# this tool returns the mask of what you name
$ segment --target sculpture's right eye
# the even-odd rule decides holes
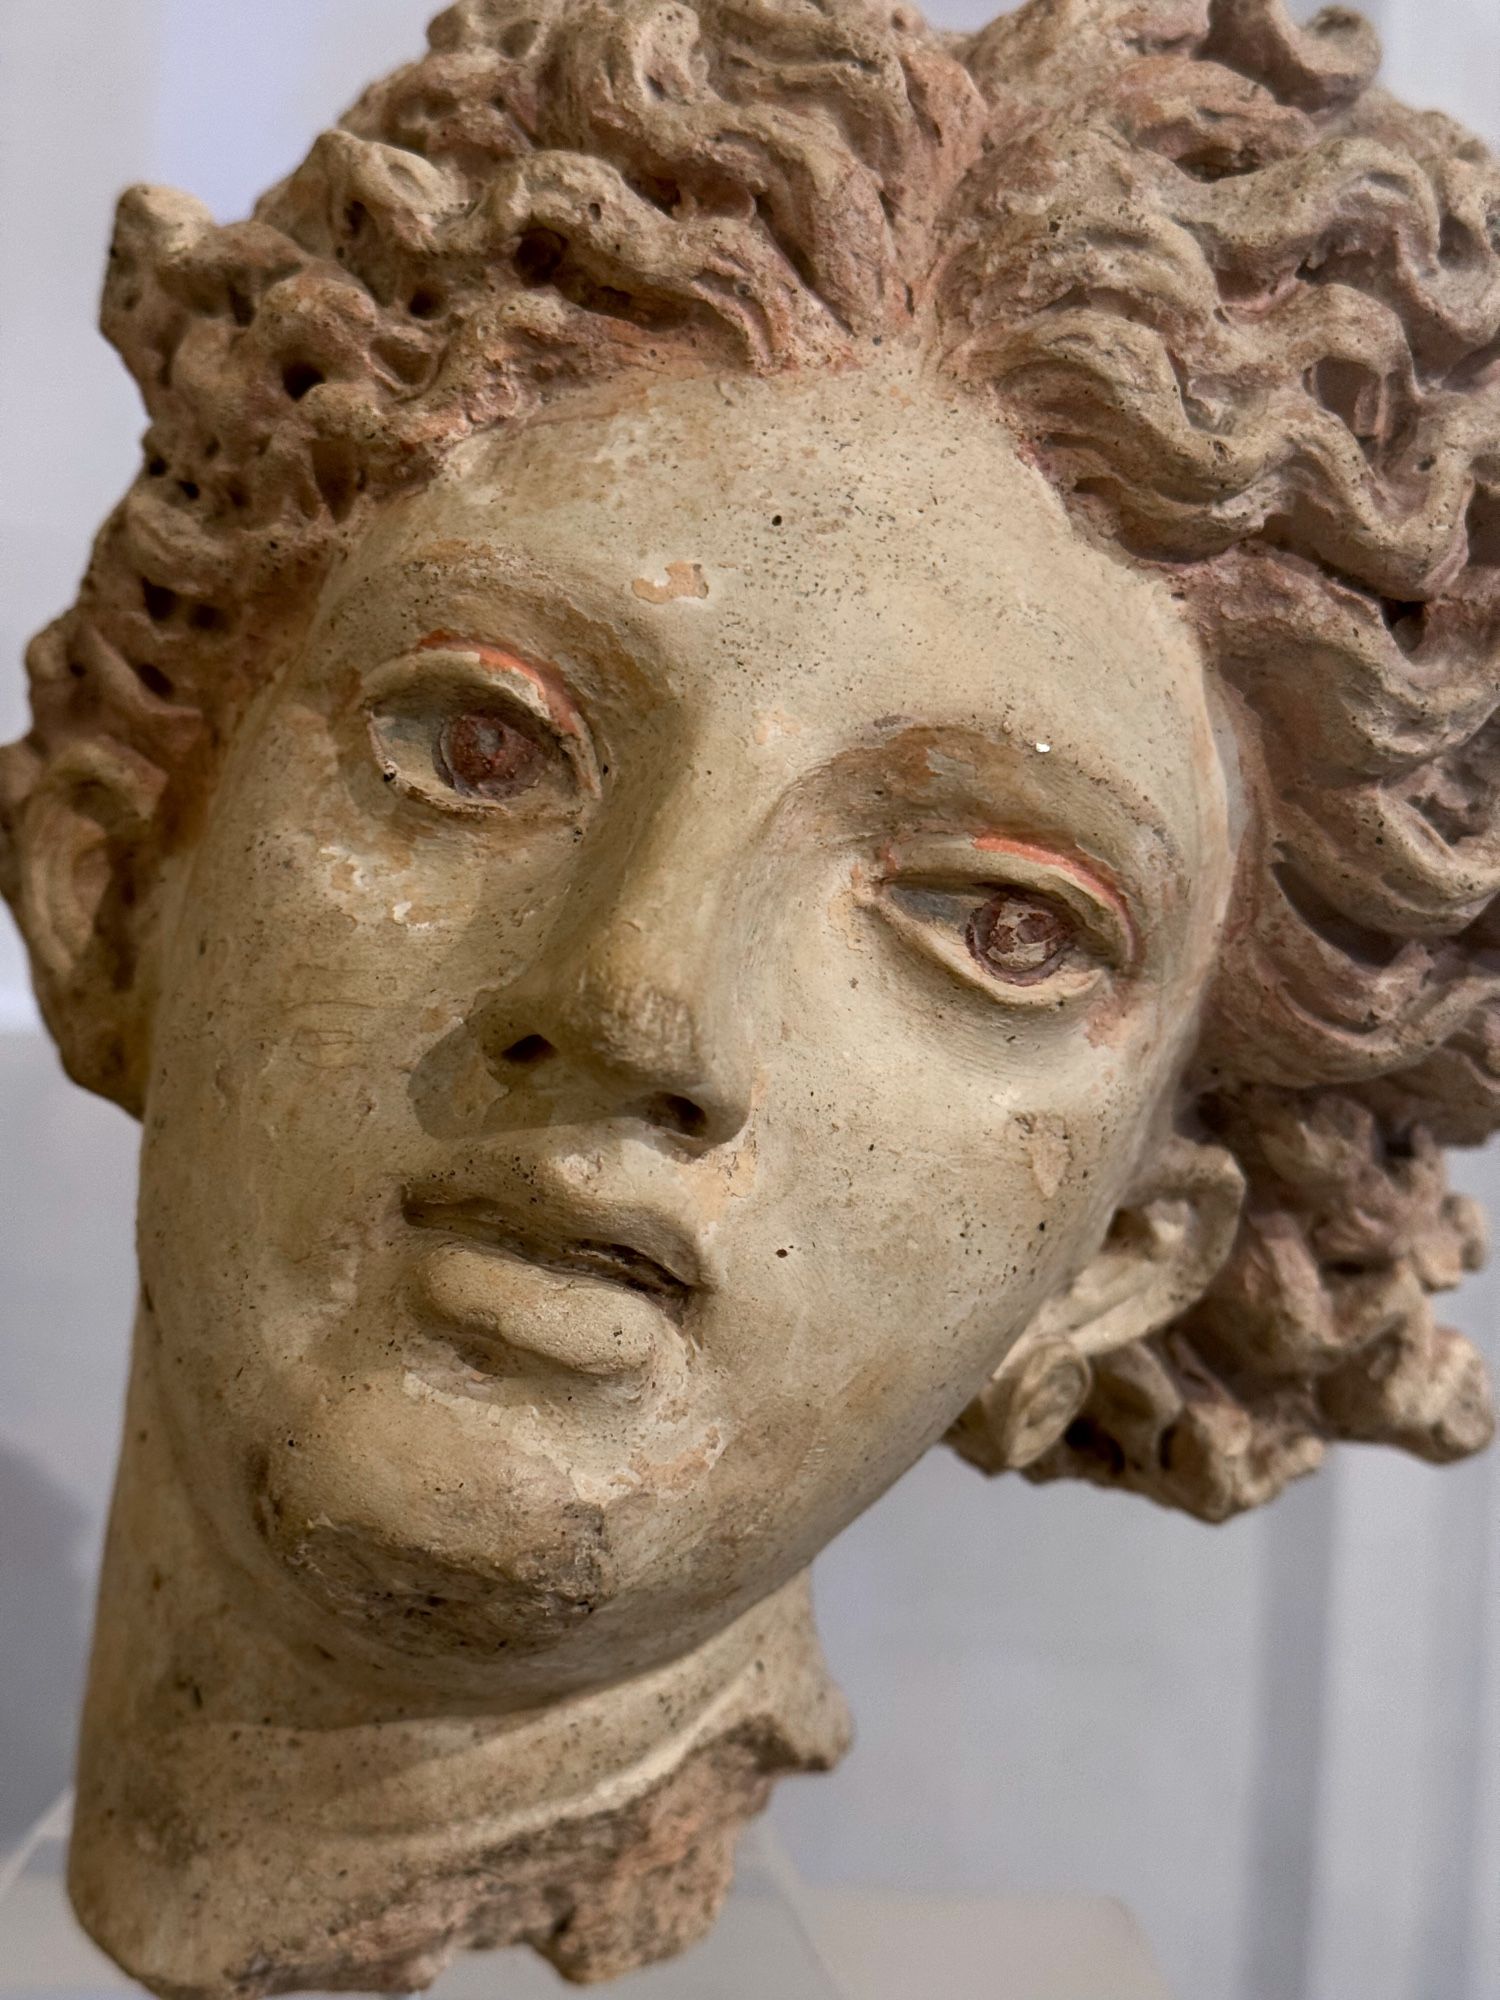
[[[469,711],[445,721],[438,733],[433,760],[438,777],[461,796],[497,800],[513,798],[537,783],[545,771],[546,751],[530,734],[498,714]]]
[[[419,651],[378,674],[366,712],[371,740],[382,778],[402,793],[443,811],[475,816],[575,810],[582,798],[599,794],[597,767],[581,716],[546,686],[528,664],[494,648]]]
[[[383,779],[404,793],[444,810],[466,813],[514,812],[551,804],[564,806],[577,801],[580,777],[568,748],[544,723],[519,706],[496,700],[492,693],[485,702],[434,698],[433,690],[414,690],[404,698],[381,701],[369,711],[371,737]]]

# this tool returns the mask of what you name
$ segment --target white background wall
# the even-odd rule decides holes
[[[1496,2000],[1500,1965],[1500,1457],[1440,1474],[1390,1456],[1352,1452],[1262,1515],[1218,1531],[1087,1490],[990,1486],[938,1453],[842,1539],[820,1564],[820,1604],[829,1647],[862,1724],[861,1744],[838,1777],[783,1787],[774,1810],[808,1875],[929,1887],[1079,1889],[1123,1896],[1144,1921],[1183,2000]],[[188,186],[228,219],[289,165],[365,79],[419,48],[425,0],[0,0],[0,741],[22,728],[21,641],[69,599],[91,532],[132,472],[140,417],[124,372],[91,329],[114,193],[135,178]],[[34,1022],[14,937],[1,917],[0,1070],[0,1844],[64,1782],[97,1540],[113,1455],[131,1295],[132,1127],[64,1084]],[[1388,74],[1406,97],[1444,105],[1500,140],[1500,4],[1495,0],[1389,0],[1372,11],[1387,38]],[[1477,1280],[1451,1315],[1495,1351],[1496,1280]],[[1495,1156],[1462,1163],[1462,1178],[1500,1214]],[[933,17],[966,26],[988,10],[950,0]]]

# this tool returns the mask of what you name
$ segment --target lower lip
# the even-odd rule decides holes
[[[425,1252],[414,1276],[418,1304],[474,1339],[542,1359],[572,1372],[602,1380],[641,1375],[651,1364],[673,1324],[653,1297],[603,1278],[540,1266],[505,1251],[470,1243],[447,1242]]]

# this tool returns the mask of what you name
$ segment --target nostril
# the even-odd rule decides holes
[[[546,1038],[538,1034],[531,1034],[523,1037],[502,1051],[502,1061],[518,1066],[532,1066],[545,1060],[555,1053],[553,1046]]]
[[[661,1093],[651,1098],[644,1108],[645,1114],[651,1122],[686,1137],[701,1138],[707,1133],[708,1117],[699,1105],[687,1097],[671,1093]]]

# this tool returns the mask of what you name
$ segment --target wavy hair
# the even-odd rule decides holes
[[[1442,1460],[1482,1445],[1492,1424],[1480,1359],[1430,1306],[1482,1253],[1476,1209],[1446,1189],[1439,1147],[1482,1140],[1500,1121],[1500,174],[1477,140],[1372,88],[1374,36],[1341,7],[1296,30],[1277,0],[1036,0],[972,36],[936,34],[911,8],[849,0],[463,0],[433,22],[427,55],[371,89],[245,223],[221,228],[189,197],[138,187],[121,199],[102,316],[149,409],[142,471],[101,531],[76,604],[28,649],[34,728],[0,756],[0,881],[29,939],[42,1007],[78,1079],[139,1109],[133,1056],[89,994],[132,984],[160,857],[189,835],[239,711],[295,644],[326,566],[379,498],[424,479],[462,437],[520,416],[570,380],[620,368],[850,366],[875,339],[915,340],[990,403],[1081,524],[1167,576],[1198,626],[1234,713],[1251,809],[1234,902],[1182,1116],[1233,1149],[1248,1183],[1239,1241],[1206,1297],[1167,1332],[1098,1361],[1086,1410],[1029,1477],[1088,1476],[1218,1520],[1270,1497],[1337,1438],[1374,1439]],[[52,789],[125,773],[137,810],[100,809],[99,907],[80,980],[26,890],[46,843]],[[954,1430],[964,1456],[994,1469],[982,1419]]]

